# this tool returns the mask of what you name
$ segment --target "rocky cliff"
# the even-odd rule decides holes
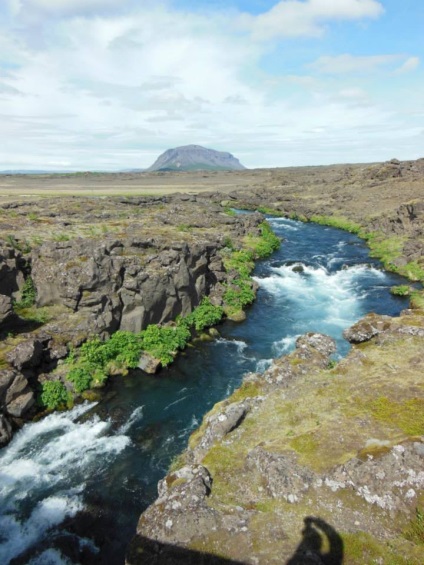
[[[190,313],[207,295],[217,304],[221,304],[225,285],[235,275],[225,270],[220,252],[229,242],[235,246],[249,233],[256,233],[262,216],[236,217],[227,214],[221,206],[194,198],[176,196],[162,199],[122,199],[105,203],[93,200],[53,200],[38,204],[37,219],[29,219],[27,210],[34,217],[34,206],[23,204],[12,208],[12,218],[21,220],[20,239],[11,236],[4,239],[0,257],[0,299],[3,333],[0,349],[2,368],[0,372],[0,445],[10,440],[12,429],[35,414],[35,393],[40,384],[49,379],[63,380],[62,372],[51,373],[68,354],[70,349],[93,337],[106,338],[119,329],[137,333],[151,324],[163,324]]]

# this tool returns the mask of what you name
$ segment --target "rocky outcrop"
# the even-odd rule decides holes
[[[329,369],[329,357],[334,350],[334,341],[317,333],[299,337],[294,353],[276,360],[263,375],[249,374],[232,397],[216,405],[190,439],[189,447],[180,459],[182,468],[171,471],[158,486],[159,498],[142,515],[127,556],[127,564],[160,563],[160,557],[179,556],[182,552],[212,561],[213,557],[251,565],[287,563],[291,565],[364,562],[366,555],[421,564],[420,527],[421,513],[420,504],[424,490],[424,430],[422,416],[422,357],[424,317],[417,312],[407,311],[399,318],[369,315],[345,333],[352,341],[359,344],[335,368]],[[199,504],[188,507],[192,499],[191,484],[197,484],[194,499]],[[207,478],[207,489],[198,477],[196,473]]]

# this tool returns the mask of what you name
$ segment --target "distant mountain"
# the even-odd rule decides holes
[[[227,152],[223,152],[205,148],[197,145],[188,145],[166,150],[147,171],[175,171],[212,170],[244,170],[245,168],[234,156]]]

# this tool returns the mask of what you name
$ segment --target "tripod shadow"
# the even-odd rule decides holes
[[[301,533],[303,537],[295,553],[285,565],[342,565],[344,552],[343,543],[342,539],[335,529],[322,519],[308,516],[304,518],[304,528]],[[328,551],[323,550],[325,541],[327,541]]]

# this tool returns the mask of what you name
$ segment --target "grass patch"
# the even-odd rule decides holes
[[[391,287],[390,291],[392,295],[404,297],[405,296],[409,296],[410,292],[410,287],[407,285],[397,285],[399,286],[395,286]]]
[[[265,258],[272,254],[275,251],[279,249],[281,242],[279,238],[274,233],[269,223],[265,221],[261,223],[259,227],[260,231],[260,235],[258,236],[249,235],[245,237],[244,242],[247,248],[252,251],[254,259],[258,259]]]
[[[424,545],[424,510],[417,508],[416,507],[415,516],[404,530],[403,535],[407,540],[419,545]]]
[[[312,215],[310,221],[318,224],[332,227],[344,230],[354,234],[358,234],[361,229],[361,225],[344,217],[339,216]]]
[[[424,291],[418,291],[418,290],[412,292],[410,302],[411,308],[418,309],[423,309],[424,311]]]
[[[393,548],[380,542],[370,535],[364,532],[343,534],[342,538],[344,546],[344,554],[346,563],[354,565],[373,565],[377,563],[384,565],[419,565],[419,561],[415,559],[409,559],[402,554],[401,550],[397,551]]]
[[[281,212],[269,207],[262,206],[257,208],[258,211],[264,214],[278,217],[282,217],[284,214]]]
[[[398,270],[392,262],[400,256],[406,239],[405,237],[397,236],[388,238],[386,235],[381,232],[361,232],[359,235],[366,240],[370,250],[370,256],[373,257],[379,258],[387,269]]]
[[[290,447],[294,449],[297,452],[302,455],[309,456],[315,454],[316,450],[317,450],[318,446],[317,442],[311,433],[306,433],[308,434],[303,434],[296,437],[290,442]]]

